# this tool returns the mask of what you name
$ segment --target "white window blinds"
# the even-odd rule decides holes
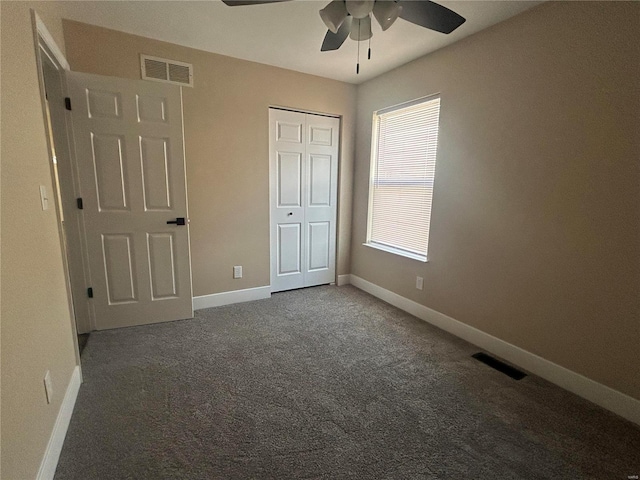
[[[431,209],[437,150],[440,98],[431,97],[396,107],[376,112],[373,124],[372,165],[370,191],[369,218],[367,243],[371,246],[425,261],[427,257]]]

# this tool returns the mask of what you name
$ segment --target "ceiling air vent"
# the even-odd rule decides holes
[[[185,86],[193,86],[193,66],[187,63],[150,56],[141,54],[141,79],[157,81]]]

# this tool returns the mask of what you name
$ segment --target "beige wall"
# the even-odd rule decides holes
[[[550,2],[359,86],[353,224],[352,273],[640,400],[640,321],[640,116],[640,42],[640,4],[612,2],[562,3]],[[426,264],[361,246],[366,236],[368,182],[372,111],[437,92],[441,94],[441,126],[433,204],[429,260]],[[415,275],[424,276],[424,291],[415,290]]]
[[[1,376],[2,458],[0,476],[7,480],[35,478],[75,364],[70,314],[63,272],[61,251],[55,209],[51,201],[49,210],[43,211],[40,204],[39,186],[43,185],[52,193],[52,184],[40,97],[29,7],[35,7],[60,46],[64,47],[61,23],[52,4],[15,3],[2,1],[1,6],[1,162],[1,247],[2,251],[1,280]],[[47,405],[42,381],[47,370],[51,371],[54,391],[53,402]]]
[[[349,273],[352,180],[356,87],[349,84],[219,55],[80,23],[64,20],[64,30],[68,59],[73,70],[136,79],[140,78],[139,53],[192,63],[194,67],[194,88],[183,88],[186,157],[194,296],[269,285],[269,240],[268,107],[272,105],[343,115],[339,209],[338,274]],[[244,279],[232,279],[233,265],[244,265]]]

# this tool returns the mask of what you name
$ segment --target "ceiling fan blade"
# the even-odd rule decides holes
[[[428,0],[402,0],[398,3],[403,7],[399,17],[420,26],[443,33],[449,34],[465,22],[465,18],[447,8]]]
[[[226,5],[231,6],[257,5],[262,4],[273,3],[277,2],[290,1],[288,0],[222,0]]]
[[[352,17],[348,16],[344,21],[338,30],[335,34],[329,30],[328,30],[326,35],[322,44],[321,51],[330,51],[339,49],[349,35],[351,27],[352,21]]]

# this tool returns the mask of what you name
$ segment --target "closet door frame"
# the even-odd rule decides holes
[[[311,286],[335,283],[337,266],[337,218],[340,129],[340,116],[273,107],[269,111],[270,233],[270,265],[271,291],[275,292]]]

